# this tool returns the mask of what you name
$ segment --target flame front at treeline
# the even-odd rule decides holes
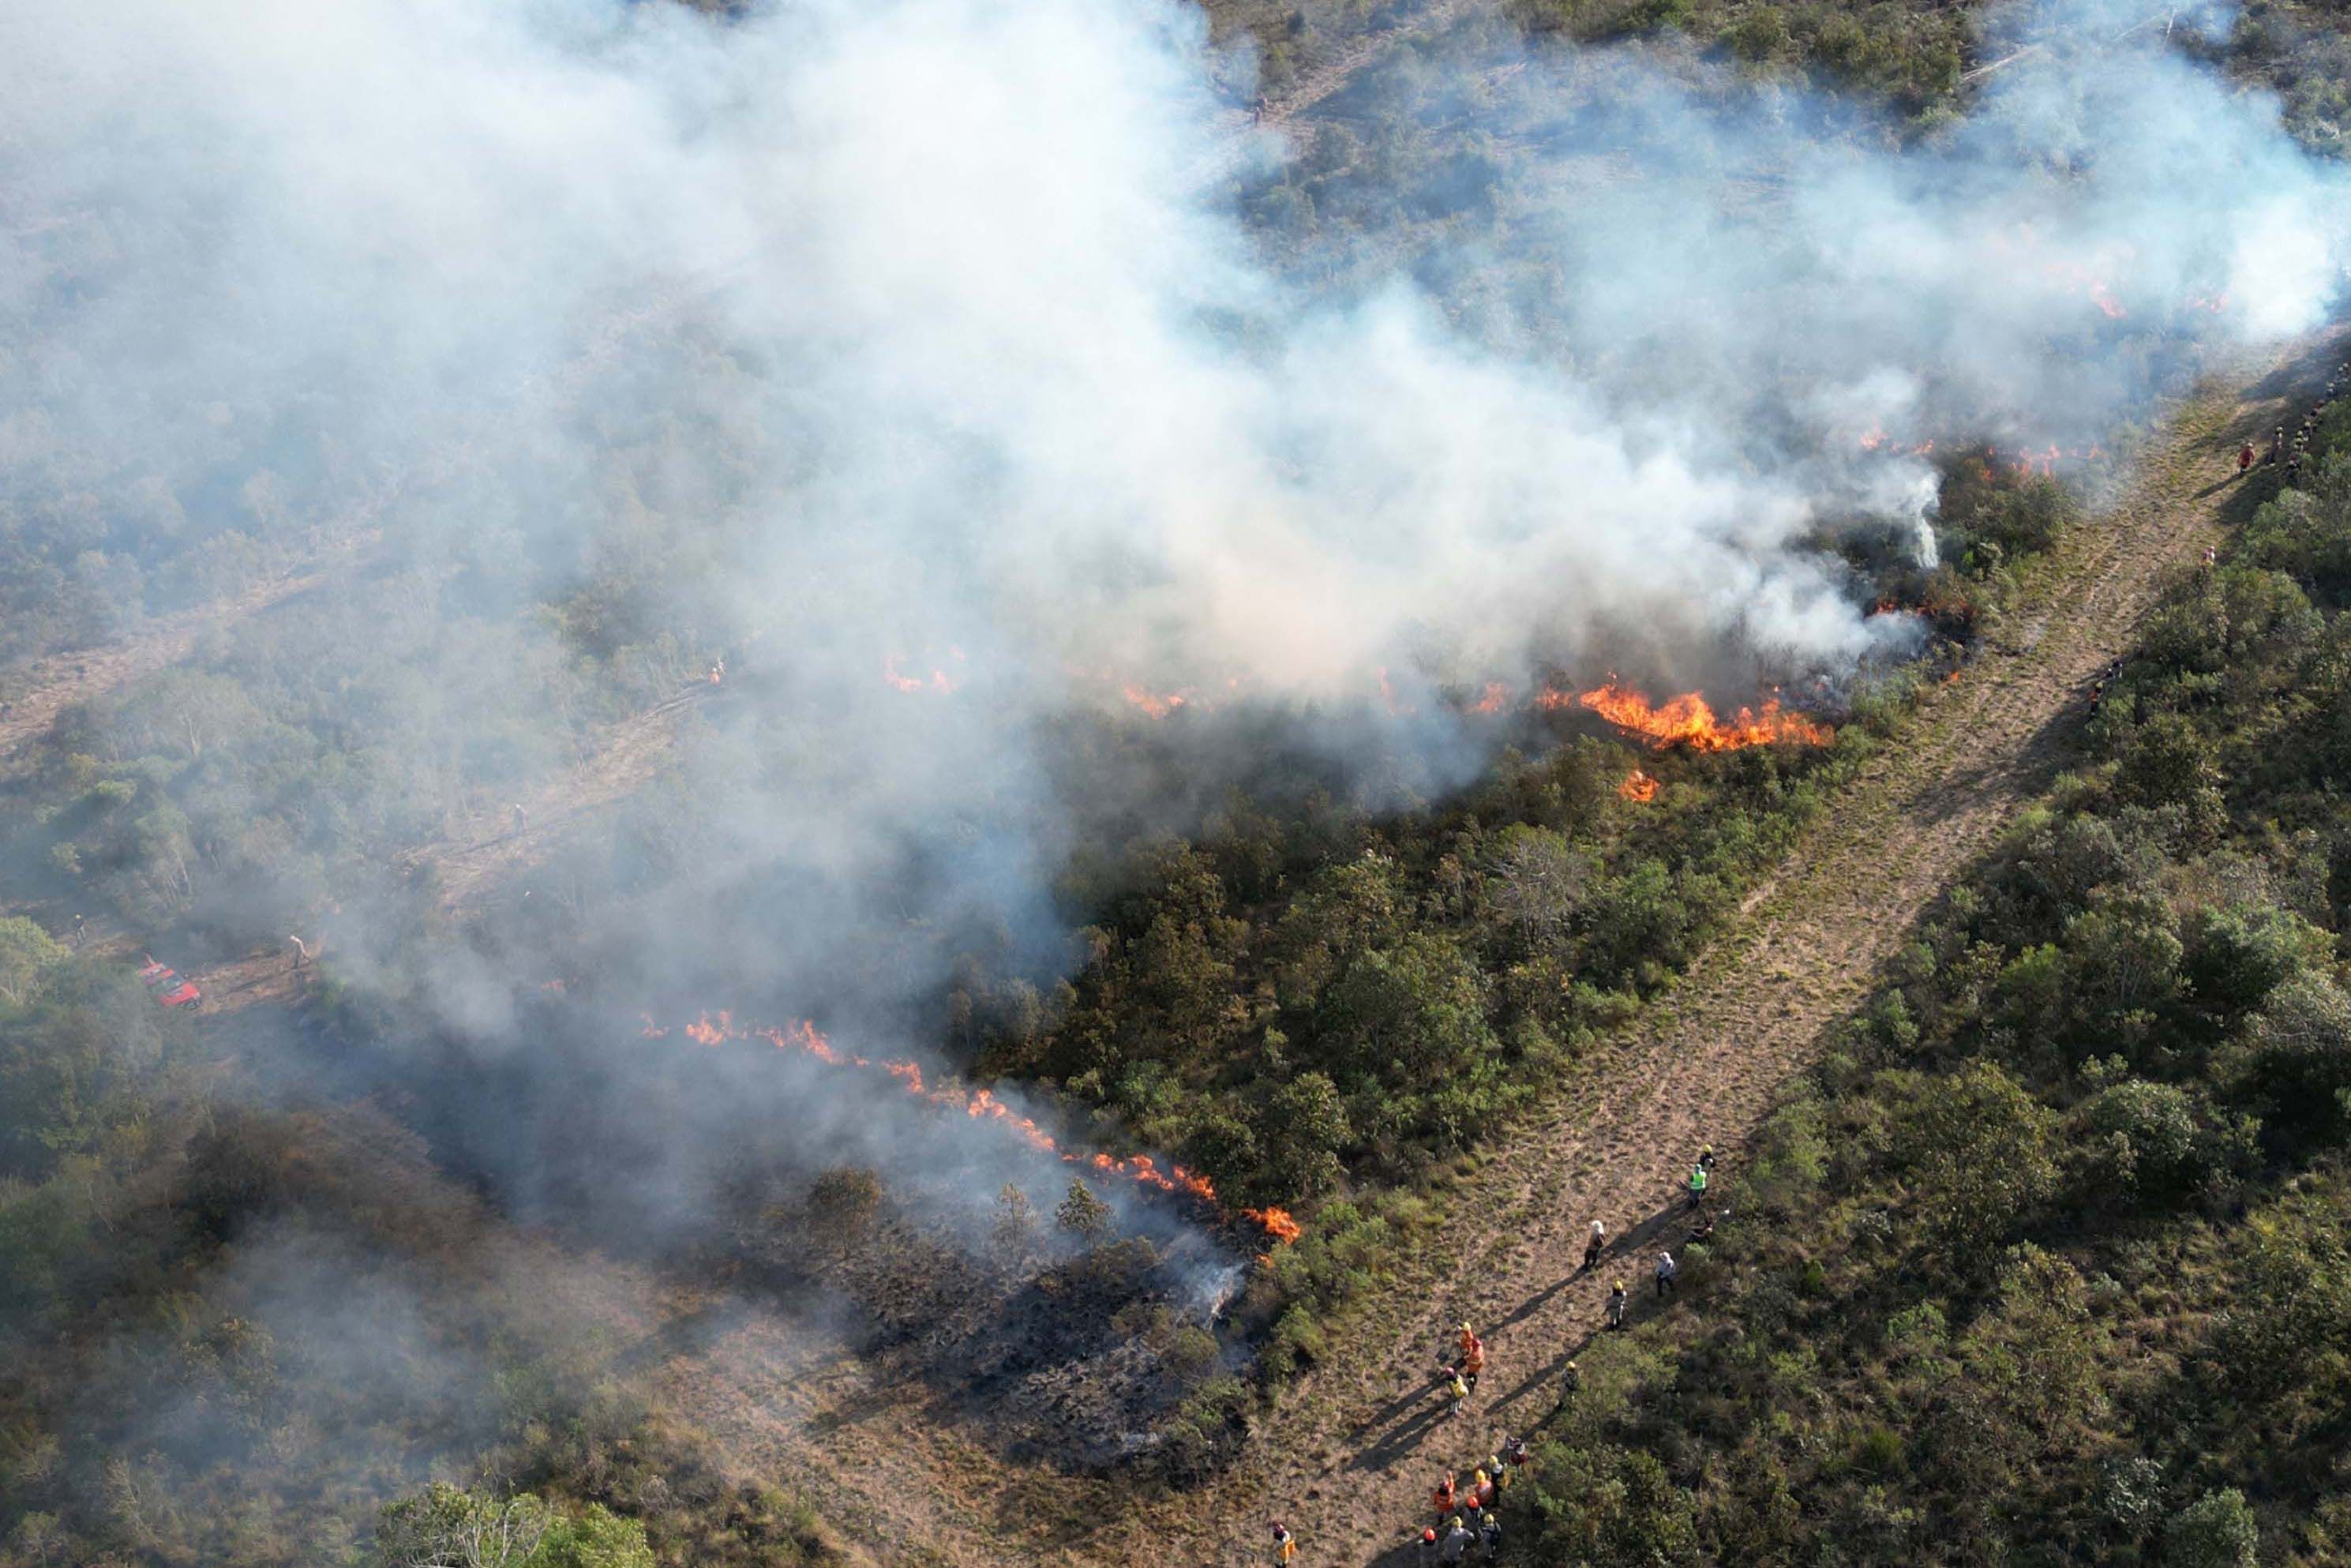
[[[2094,444],[2064,448],[2053,442],[2036,445],[2029,444],[2010,450],[1987,443],[1959,448],[1963,456],[1970,457],[1986,480],[2003,473],[2019,478],[2033,476],[2053,477],[2060,464],[2097,461],[2108,455],[2104,446]],[[1904,456],[1927,456],[1936,453],[1938,443],[1931,438],[1913,442],[1889,436],[1881,427],[1874,427],[1857,438],[1862,451]]]
[[[699,1045],[716,1046],[733,1040],[759,1040],[781,1050],[796,1051],[837,1068],[879,1071],[897,1081],[904,1091],[944,1109],[959,1111],[971,1119],[995,1124],[1037,1150],[1101,1176],[1121,1177],[1163,1192],[1187,1195],[1213,1207],[1219,1201],[1211,1181],[1172,1162],[1165,1170],[1150,1155],[1114,1156],[1106,1153],[1066,1151],[1030,1118],[1019,1115],[987,1090],[926,1085],[919,1064],[909,1061],[876,1061],[838,1049],[807,1019],[782,1027],[737,1025],[730,1012],[705,1013],[678,1031]],[[1280,1244],[1298,1239],[1302,1227],[1282,1207],[1240,1209],[1238,1213]],[[674,1031],[646,1015],[640,1034],[646,1039],[664,1039]]]
[[[1716,752],[1783,741],[1823,746],[1835,738],[1832,727],[1782,707],[1775,696],[1758,709],[1741,707],[1729,722],[1719,720],[1701,695],[1688,692],[1654,706],[1646,696],[1612,680],[1596,689],[1574,695],[1554,691],[1540,694],[1537,705],[1546,708],[1566,707],[1571,702],[1595,712],[1610,723],[1661,749],[1678,745],[1701,752]]]

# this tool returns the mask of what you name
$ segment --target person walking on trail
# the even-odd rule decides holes
[[[1605,1244],[1605,1227],[1602,1219],[1594,1218],[1591,1223],[1591,1228],[1583,1255],[1582,1271],[1589,1272],[1595,1269]]]
[[[1624,1325],[1627,1301],[1626,1288],[1621,1281],[1613,1285],[1607,1306],[1607,1327],[1612,1330],[1621,1330]]]
[[[1461,1563],[1473,1540],[1461,1516],[1454,1515],[1439,1546],[1438,1562],[1449,1564]]]
[[[1448,1417],[1458,1417],[1464,1414],[1471,1389],[1458,1369],[1447,1369],[1446,1393],[1449,1400]]]
[[[1701,1163],[1693,1166],[1688,1181],[1689,1207],[1694,1210],[1703,1204],[1708,1189],[1709,1178],[1708,1165]]]
[[[289,934],[288,940],[294,946],[292,972],[298,975],[306,971],[311,959],[312,952],[308,945],[298,936]]]
[[[1455,1511],[1458,1490],[1454,1474],[1448,1470],[1432,1494],[1435,1510],[1440,1522]]]
[[[1562,1368],[1560,1403],[1562,1407],[1572,1405],[1580,1391],[1581,1382],[1580,1370],[1576,1363],[1571,1358]]]
[[[525,806],[518,801],[510,805],[511,832],[513,836],[521,836],[527,830],[528,815]]]
[[[1485,1353],[1481,1340],[1465,1322],[1459,1328],[1459,1355],[1452,1366],[1473,1393],[1476,1387],[1485,1362]]]
[[[1669,1251],[1661,1251],[1655,1270],[1656,1294],[1661,1298],[1672,1293],[1678,1266]]]
[[[2241,444],[2237,456],[2237,472],[2241,476],[2248,472],[2255,462],[2257,455],[2254,445],[2249,439]]]
[[[1293,1562],[1299,1551],[1295,1539],[1280,1521],[1275,1521],[1272,1526],[1274,1543],[1273,1562],[1278,1565],[1287,1565]]]

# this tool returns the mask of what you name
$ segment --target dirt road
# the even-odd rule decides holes
[[[738,1451],[796,1472],[829,1475],[868,1517],[885,1561],[1227,1565],[1264,1561],[1264,1521],[1283,1518],[1318,1563],[1404,1563],[1421,1522],[1419,1500],[1443,1469],[1468,1470],[1505,1429],[1529,1427],[1555,1404],[1558,1367],[1600,1328],[1608,1281],[1622,1277],[1641,1294],[1692,1156],[1704,1143],[1732,1152],[1766,1114],[1782,1085],[1813,1059],[1928,904],[2053,779],[2101,670],[2128,646],[2142,614],[2256,498],[2231,473],[2234,447],[2323,381],[2351,342],[2335,339],[2220,375],[2174,410],[2118,502],[2069,536],[1977,658],[1814,824],[1676,994],[1652,1007],[1583,1095],[1519,1137],[1478,1176],[1476,1202],[1460,1204],[1439,1258],[1395,1285],[1333,1361],[1289,1393],[1236,1475],[1207,1495],[1137,1507],[1097,1484],[1005,1466],[910,1390],[878,1385],[853,1360],[718,1340],[671,1366],[669,1396]],[[1466,1319],[1486,1336],[1490,1367],[1469,1420],[1437,1421],[1429,1373],[1448,1325]],[[1595,1275],[1576,1274],[1589,1220],[1605,1219],[1614,1244]]]
[[[335,559],[347,559],[362,549],[376,538],[371,529],[350,534],[301,569],[258,581],[230,600],[209,604],[165,619],[135,636],[91,649],[47,656],[26,668],[18,694],[0,712],[0,764],[8,762],[31,740],[47,729],[67,707],[90,701],[188,658],[200,634],[236,624],[320,585]]]

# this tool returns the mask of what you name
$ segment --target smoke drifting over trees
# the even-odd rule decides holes
[[[2109,442],[2208,352],[2304,330],[2334,302],[2347,252],[2343,181],[2281,133],[2272,99],[2234,90],[2118,7],[2007,12],[1986,29],[2032,61],[1988,78],[1967,117],[1906,138],[1850,106],[1651,52],[1533,50],[1512,30],[1468,26],[1364,75],[1295,148],[1249,118],[1249,68],[1188,8],[1145,0],[903,0],[758,6],[735,18],[609,0],[108,1],[0,19],[0,528],[9,660],[89,645],[350,542],[361,565],[270,621],[201,645],[193,666],[68,715],[51,737],[15,848],[117,915],[231,953],[297,928],[325,942],[327,1029],[401,1043],[360,1065],[291,1050],[256,1071],[286,1100],[382,1090],[509,1214],[590,1220],[600,1238],[703,1237],[717,1200],[755,1211],[820,1165],[886,1167],[892,1201],[987,1236],[1007,1183],[1050,1213],[1066,1170],[815,1062],[737,1051],[682,1090],[632,1017],[717,1005],[823,1018],[852,1049],[918,1053],[967,954],[1042,988],[1072,969],[1071,906],[1115,882],[1100,852],[1200,821],[1244,780],[1384,810],[1460,788],[1526,733],[1447,695],[1624,673],[1678,685],[1831,677],[1915,645],[1916,622],[1871,609],[1823,538],[1862,517],[1931,533],[1935,439],[2018,455]],[[216,1286],[308,1348],[333,1336],[322,1272],[287,1221]],[[623,729],[725,658],[727,676],[677,722],[611,811],[566,815]],[[1223,1291],[1232,1261],[1174,1215],[1127,1205],[1117,1220],[1193,1290]],[[446,892],[463,851],[502,834],[519,850],[487,913]],[[1302,1188],[1331,1186],[1347,1121],[1328,1078],[1299,1098],[1329,1136],[1297,1152]],[[1437,975],[1463,1039],[1484,1040],[1467,967],[1434,950],[1397,988]],[[1161,716],[1148,739],[1105,738],[1097,717]],[[1418,162],[1395,130],[1443,127],[1442,155]],[[1196,976],[1152,974],[1176,1019]],[[1031,1252],[1067,1260],[1071,1232],[1041,1225]],[[1625,975],[1666,945],[1631,932]]]

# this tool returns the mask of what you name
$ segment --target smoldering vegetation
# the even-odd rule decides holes
[[[316,1225],[304,1141],[363,1105],[447,1202],[831,1324],[1022,1455],[1090,1468],[1165,1454],[1191,1479],[1225,1451],[1271,1324],[1307,1289],[1232,1207],[1332,1198],[1425,1171],[1661,981],[1861,747],[1906,659],[1963,639],[2008,562],[2048,546],[2080,486],[2126,462],[2133,424],[2210,357],[2308,328],[2332,302],[2343,259],[2341,182],[2278,131],[2274,107],[2097,6],[2003,12],[1982,24],[1986,55],[2032,48],[1946,126],[1902,137],[1870,110],[1660,48],[1568,52],[1474,16],[1392,50],[1280,137],[1249,123],[1248,70],[1186,9],[1096,0],[773,6],[719,20],[667,6],[103,5],[0,21],[5,655],[88,647],[356,539],[357,568],[204,642],[188,664],[62,716],[10,780],[0,853],[54,930],[83,914],[203,962],[305,935],[327,954],[306,1009],[236,1020],[237,1077],[173,1093],[254,1110],[241,1176],[203,1199],[201,1156],[129,1182],[199,1296],[303,1346],[307,1378],[365,1333],[318,1301],[381,1251],[362,1176]],[[1583,710],[1534,706],[1614,674],[1737,706],[1776,686],[1856,731],[1842,753],[1655,764],[1694,804],[1644,826],[1614,804],[1630,754]],[[845,1051],[1036,1085],[998,1092],[1057,1152],[878,1075],[679,1031],[712,1009],[820,1024]],[[1105,1226],[1059,1228],[1071,1150],[1183,1158],[1217,1176],[1220,1207],[1104,1179]],[[527,1476],[572,1463],[486,1412],[349,1489],[378,1496],[487,1444]],[[1453,857],[1441,940],[1404,933],[1395,857],[1432,873]],[[152,1153],[130,1113],[83,1120],[73,1156],[131,1173]],[[417,1363],[488,1332],[463,1316],[376,1335]],[[20,1037],[27,1060],[94,1016],[77,992]],[[238,1307],[239,1257],[314,1271]],[[12,1180],[73,1176],[28,1135]],[[620,1431],[568,1395],[517,1407]],[[96,1248],[110,1211],[84,1204],[60,1235]],[[266,1440],[293,1452],[308,1428],[274,1406]],[[507,1375],[450,1360],[419,1389]],[[1008,1239],[1006,1187],[1023,1193],[1034,1235]],[[42,1283],[16,1304],[56,1313],[76,1289]],[[110,1427],[91,1449],[176,1451]]]

